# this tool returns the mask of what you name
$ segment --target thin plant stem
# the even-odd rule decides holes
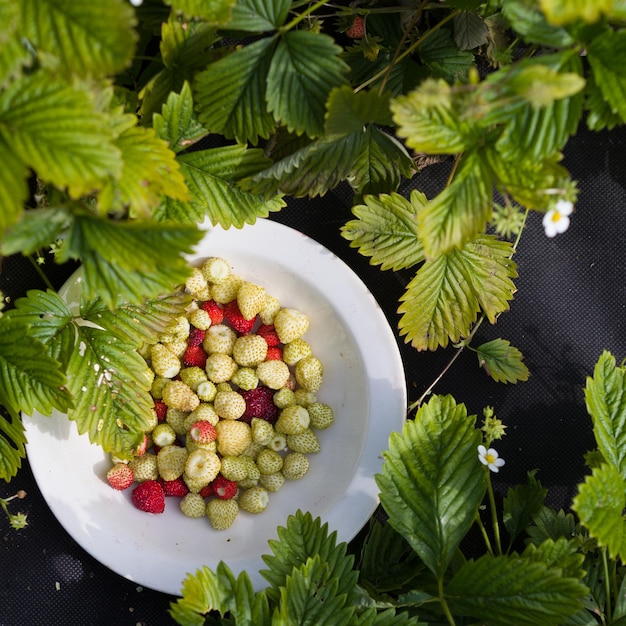
[[[44,282],[49,289],[53,291],[57,291],[56,290],[46,275],[41,268],[40,264],[37,261],[31,254],[28,258],[40,277]]]
[[[446,601],[444,593],[443,584],[443,578],[444,577],[440,576],[438,582],[439,600],[443,611],[447,619],[450,626],[456,626],[454,618]]]
[[[326,0],[320,0],[312,5],[307,9],[297,16],[290,22],[284,25],[279,29],[282,33],[290,30],[296,26],[303,20],[311,14],[326,4]]]
[[[491,481],[490,470],[486,467],[487,477],[487,489],[491,512],[494,536],[496,544],[496,549],[498,557],[502,555],[502,551],[500,535],[500,531],[493,487]]]
[[[493,548],[488,534],[480,516],[479,512],[477,512],[476,517],[476,522],[485,542],[487,550],[489,554],[494,555]]]
[[[608,624],[610,624],[612,620],[612,606],[611,595],[611,576],[609,575],[609,571],[607,553],[607,548],[603,547],[601,551],[603,569],[604,573],[604,583],[606,600],[604,613]]]

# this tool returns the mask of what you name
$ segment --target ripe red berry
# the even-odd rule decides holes
[[[106,476],[108,482],[110,486],[117,490],[124,490],[131,486],[134,480],[132,469],[126,463],[119,462],[109,469]]]
[[[241,313],[236,300],[233,300],[225,305],[223,310],[224,314],[224,319],[241,335],[246,335],[251,331],[256,321],[256,316],[250,320],[246,320]]]
[[[162,487],[166,497],[170,496],[177,497],[184,497],[189,491],[187,486],[182,477],[170,481],[166,481],[159,477],[157,480]]]
[[[208,313],[210,317],[212,325],[222,324],[224,314],[222,309],[214,300],[210,300],[202,303],[200,307]]]
[[[183,356],[183,362],[186,367],[191,367],[196,366],[204,369],[207,359],[207,355],[202,346],[198,345],[191,345],[187,347]]]
[[[266,356],[266,361],[273,360],[282,360],[283,356],[283,351],[281,347],[275,346],[271,346],[273,347],[269,347]]]
[[[212,481],[212,487],[214,495],[221,499],[230,499],[236,495],[238,490],[237,482],[229,480],[220,475]]]
[[[209,484],[203,487],[199,492],[200,495],[204,498],[206,498],[214,495],[213,485],[214,484],[210,483]]]
[[[166,404],[160,400],[156,400],[154,404],[155,411],[159,422],[165,421],[166,417],[168,408]]]
[[[217,432],[215,426],[211,423],[205,420],[198,420],[192,424],[189,430],[189,435],[193,441],[202,444],[212,443],[217,437]]]
[[[158,514],[163,513],[165,506],[165,500],[164,491],[161,485],[155,480],[146,480],[138,485],[132,492],[132,501],[136,508],[149,513]]]
[[[345,32],[346,36],[347,36],[353,39],[359,39],[365,37],[365,25],[364,20],[362,16],[356,15],[352,24]]]
[[[277,346],[281,343],[277,333],[273,324],[263,324],[257,329],[256,334],[257,334],[265,339],[269,347]]]
[[[204,329],[192,328],[188,337],[187,342],[188,346],[200,346],[204,339],[206,332]]]
[[[246,410],[239,420],[250,423],[253,418],[258,418],[273,422],[278,418],[279,410],[273,401],[274,390],[263,386],[259,386],[251,390],[238,390],[246,402]]]

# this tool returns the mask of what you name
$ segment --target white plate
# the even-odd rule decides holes
[[[70,535],[91,555],[115,572],[141,585],[173,595],[180,595],[183,578],[204,565],[214,568],[223,559],[236,574],[246,569],[256,589],[264,588],[267,582],[258,572],[265,567],[261,555],[271,553],[267,541],[277,537],[276,528],[286,523],[287,517],[299,509],[320,517],[337,533],[339,541],[350,541],[370,518],[378,503],[378,491],[374,478],[382,464],[381,452],[387,448],[389,434],[403,426],[406,406],[406,387],[402,363],[396,340],[379,305],[354,272],[331,252],[303,234],[275,222],[260,220],[253,226],[226,230],[211,227],[189,260],[198,262],[208,256],[225,257],[238,275],[263,285],[285,305],[308,313],[312,324],[305,337],[325,367],[324,383],[316,397],[332,406],[336,415],[334,426],[320,433],[321,453],[311,456],[310,470],[302,480],[287,484],[270,498],[268,510],[257,516],[242,512],[228,531],[214,531],[206,520],[186,518],[179,510],[176,498],[168,498],[164,515],[145,514],[134,508],[130,501],[130,489],[120,493],[109,487],[104,476],[110,464],[102,450],[89,442],[63,414],[23,416],[28,438],[27,453],[35,478],[51,510]],[[77,282],[74,275],[64,287],[64,293]]]

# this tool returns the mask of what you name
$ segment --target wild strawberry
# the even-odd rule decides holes
[[[295,375],[297,383],[306,390],[315,393],[320,389],[323,379],[323,366],[319,359],[312,356],[299,360],[295,367]]]
[[[269,492],[276,492],[283,486],[285,482],[285,478],[281,471],[273,474],[261,474],[259,481],[260,485],[265,488]]]
[[[269,501],[268,492],[263,487],[255,486],[243,491],[238,500],[238,504],[240,508],[250,513],[257,514],[263,512],[267,508]]]
[[[271,474],[279,472],[282,468],[283,462],[283,457],[277,452],[268,448],[264,448],[259,454],[256,461],[257,466],[261,474]]]
[[[203,498],[207,498],[212,496],[215,495],[214,492],[213,487],[213,483],[211,482],[200,489],[199,493]]]
[[[163,489],[165,497],[183,497],[190,492],[182,477],[179,477],[174,480],[168,481],[161,477],[157,480],[161,485]]]
[[[212,483],[213,491],[216,496],[221,499],[229,499],[233,497],[237,494],[238,490],[237,482],[229,480],[222,476],[218,475]]]
[[[309,427],[310,419],[307,409],[299,405],[291,405],[282,410],[275,425],[276,432],[286,435],[291,435],[301,433]]]
[[[246,390],[250,390],[256,388],[259,382],[255,369],[251,367],[240,367],[235,373],[231,379],[232,383],[241,389]]]
[[[249,334],[237,338],[233,347],[233,358],[240,367],[254,367],[266,359],[268,350],[268,346],[264,338],[254,334]]]
[[[246,408],[240,420],[249,423],[255,418],[259,418],[273,423],[278,417],[279,410],[273,401],[274,390],[264,386],[260,386],[256,388],[248,391],[242,390],[238,391],[244,399],[246,404]]]
[[[214,400],[213,405],[217,413],[222,419],[233,420],[238,420],[244,413],[246,409],[246,405],[245,401],[237,391],[230,389],[223,391],[218,391]]]
[[[283,351],[281,347],[277,346],[268,347],[268,348],[265,360],[268,361],[274,360],[278,361],[282,361],[283,357]]]
[[[185,516],[192,518],[198,518],[203,517],[206,513],[206,505],[203,497],[198,493],[193,493],[189,492],[183,497],[180,503],[180,509]]]
[[[254,319],[264,307],[265,303],[265,288],[253,283],[245,281],[240,287],[237,293],[237,301],[238,307],[244,319],[249,320]]]
[[[157,343],[152,346],[151,351],[151,362],[152,368],[157,375],[167,379],[173,378],[179,373],[181,365],[179,358],[163,344]]]
[[[157,465],[159,476],[168,482],[180,478],[185,470],[188,453],[185,448],[175,445],[166,445],[160,449],[157,455]]]
[[[334,420],[334,416],[332,408],[326,404],[318,402],[314,402],[306,407],[310,417],[310,424],[314,429],[323,430],[331,426]]]
[[[145,512],[156,514],[163,513],[165,506],[165,498],[162,486],[155,480],[147,480],[138,485],[132,492],[132,501],[136,508]]]
[[[220,473],[223,477],[230,481],[236,482],[238,483],[247,479],[248,477],[249,469],[247,464],[243,455],[231,456],[226,455],[222,459],[222,463]]]
[[[231,275],[220,283],[211,286],[211,295],[213,300],[219,304],[226,304],[236,299],[238,291],[244,281],[240,276],[235,275]]]
[[[106,475],[107,480],[110,486],[117,490],[124,490],[131,486],[134,481],[134,478],[132,470],[127,463],[118,462],[112,467],[108,471]]]
[[[175,409],[185,412],[190,412],[197,408],[200,403],[200,400],[190,387],[181,381],[177,380],[173,380],[166,385],[163,391],[163,400],[170,410]]]
[[[274,320],[275,329],[281,342],[285,344],[291,342],[300,337],[308,330],[310,322],[306,314],[294,309],[286,308],[282,308],[277,314]]]
[[[185,472],[186,476],[193,480],[207,484],[213,480],[219,472],[221,463],[219,457],[214,453],[202,448],[197,448],[187,456],[187,460],[185,466]]]
[[[209,314],[211,321],[213,325],[221,324],[224,316],[222,308],[213,300],[209,300],[201,303],[201,309],[205,311]]]
[[[204,349],[208,354],[219,353],[231,355],[237,336],[236,332],[226,324],[217,324],[210,327],[207,332],[202,345]]]
[[[191,330],[188,338],[187,339],[187,344],[190,346],[200,346],[203,342],[206,331],[207,330],[194,327]]]
[[[281,343],[277,333],[273,324],[263,324],[257,329],[256,334],[264,338],[269,347],[277,346]]]
[[[290,378],[290,372],[287,364],[282,361],[276,360],[271,360],[269,361],[264,361],[257,366],[256,372],[260,382],[264,385],[272,389],[277,390],[285,386],[287,386]]]
[[[249,446],[252,441],[251,429],[249,425],[239,420],[225,419],[227,420],[220,420],[216,426],[217,434],[218,450],[222,456],[236,456],[240,454]]]
[[[183,356],[183,364],[187,367],[197,367],[204,368],[206,364],[207,355],[201,345],[190,345],[186,350]]]
[[[241,335],[247,335],[252,329],[256,320],[256,316],[248,320],[244,318],[239,308],[236,300],[233,300],[224,305],[224,319]]]
[[[142,482],[150,480],[155,480],[158,478],[157,455],[150,452],[148,452],[139,457],[135,456],[129,461],[129,466],[132,470],[136,482]]]
[[[365,25],[363,17],[359,15],[356,15],[353,22],[348,28],[345,32],[346,36],[353,39],[359,39],[365,37]]]
[[[201,308],[196,308],[189,312],[189,320],[192,327],[189,334],[194,330],[206,330],[212,325],[212,321],[209,313]]]
[[[136,451],[135,452],[135,456],[139,457],[145,454],[148,448],[149,444],[149,439],[147,435],[145,433],[141,442],[137,447]]]
[[[259,316],[263,324],[273,324],[274,319],[276,315],[279,311],[281,307],[280,302],[277,298],[269,294],[266,293],[265,304],[262,310],[260,311]]]
[[[201,271],[206,281],[210,283],[220,283],[227,279],[231,274],[231,268],[227,261],[218,257],[210,257],[202,264]]]
[[[213,353],[207,359],[206,366],[206,372],[210,381],[217,384],[229,381],[236,371],[238,367],[232,357],[223,353]]]
[[[160,400],[156,400],[154,404],[155,411],[159,422],[163,422],[165,420],[167,412],[167,405]]]
[[[257,444],[262,447],[268,445],[271,441],[275,433],[272,424],[268,421],[258,418],[253,418],[251,421],[251,431],[253,442],[253,444]],[[257,456],[261,454],[262,450],[260,450]]]
[[[217,434],[215,427],[211,422],[204,420],[196,420],[189,429],[189,436],[195,443],[206,444],[215,441]]]
[[[304,454],[296,452],[291,452],[284,457],[283,464],[282,473],[287,480],[297,480],[303,477],[307,472],[309,468],[309,462],[307,458]]]
[[[174,444],[177,435],[171,425],[164,421],[158,425],[152,432],[152,440],[154,445],[160,448],[165,446]]]
[[[208,502],[206,509],[206,514],[213,528],[217,530],[224,530],[229,528],[233,523],[239,512],[239,507],[236,500],[232,499],[224,500],[218,498],[214,498]]]
[[[294,452],[299,452],[304,454],[319,453],[321,448],[317,437],[314,431],[309,428],[300,433],[291,435],[287,435],[287,445],[290,450]]]
[[[312,355],[312,350],[310,344],[300,337],[286,344],[283,349],[283,359],[289,366],[293,366],[302,359]]]

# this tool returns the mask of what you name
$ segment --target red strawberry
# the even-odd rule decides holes
[[[354,19],[352,25],[344,32],[347,36],[353,39],[359,39],[365,37],[365,25],[363,17],[357,15]]]
[[[119,462],[109,469],[106,475],[107,480],[110,486],[117,490],[124,490],[131,486],[134,480],[132,469],[127,464]]]
[[[213,495],[214,495],[213,485],[214,484],[210,483],[209,484],[203,487],[199,492],[200,495],[205,498],[209,497]]]
[[[207,444],[213,442],[217,437],[217,432],[214,425],[208,421],[204,420],[198,420],[192,424],[189,430],[189,434],[192,440],[201,444]]]
[[[282,360],[283,356],[283,351],[281,347],[273,346],[268,348],[265,360]]]
[[[274,390],[263,386],[259,386],[251,390],[239,390],[239,392],[244,398],[246,402],[246,410],[239,420],[249,424],[254,417],[273,422],[278,418],[279,410],[273,401]]]
[[[236,300],[234,300],[225,305],[223,310],[224,314],[224,319],[241,335],[247,335],[252,329],[256,320],[256,316],[250,320],[246,320],[241,313]]]
[[[187,347],[183,356],[183,362],[186,367],[191,367],[196,366],[201,368],[205,367],[207,359],[207,355],[202,346],[198,345],[191,345]]]
[[[163,401],[157,400],[154,404],[155,411],[159,422],[163,422],[166,418],[168,407]]]
[[[237,482],[229,480],[219,474],[212,483],[213,492],[219,499],[232,499],[237,493],[238,489]]]
[[[188,346],[200,346],[204,339],[206,332],[204,329],[192,328],[188,337],[187,342]]]
[[[148,448],[149,440],[147,434],[144,434],[144,436],[143,440],[138,446],[135,452],[135,456],[140,456],[144,455]]]
[[[264,338],[270,348],[271,347],[277,346],[281,343],[277,333],[273,324],[263,324],[257,329],[256,333]]]
[[[184,497],[189,491],[187,486],[182,477],[176,479],[171,481],[166,481],[159,477],[157,480],[162,487],[166,497],[170,496],[177,497]]]
[[[156,514],[163,513],[165,506],[165,500],[164,491],[161,485],[155,480],[146,480],[138,485],[132,492],[132,501],[136,508],[145,512]]]
[[[213,300],[209,300],[202,303],[201,308],[209,314],[211,321],[213,325],[221,324],[223,320],[224,313],[220,306]]]

